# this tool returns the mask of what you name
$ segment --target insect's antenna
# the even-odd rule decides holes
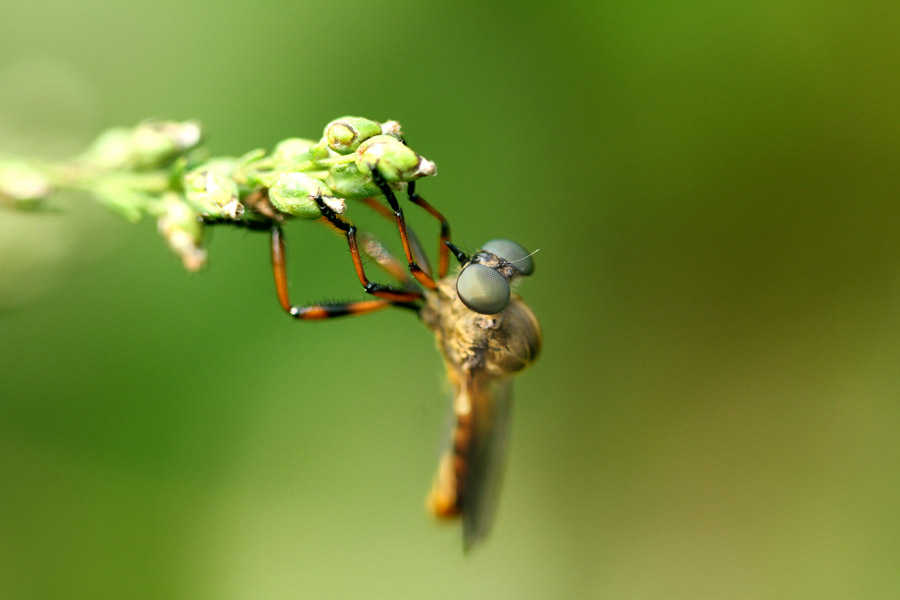
[[[459,261],[460,265],[464,265],[470,261],[470,257],[448,240],[445,244]]]
[[[518,262],[524,261],[525,259],[529,258],[534,255],[540,251],[540,249],[537,249],[519,259],[517,259],[512,261],[508,261],[511,263],[509,264],[514,264]]]

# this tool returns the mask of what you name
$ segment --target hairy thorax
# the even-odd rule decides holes
[[[527,366],[536,359],[541,349],[542,337],[540,326],[534,314],[518,295],[513,294],[508,306],[496,315],[484,315],[475,313],[464,305],[457,295],[455,275],[441,280],[437,290],[428,294],[427,303],[422,312],[422,319],[435,333],[438,346],[449,364],[457,369],[480,372],[489,377],[501,377],[513,374]]]

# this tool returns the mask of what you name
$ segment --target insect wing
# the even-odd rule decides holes
[[[500,379],[479,377],[475,375],[465,382],[471,402],[473,425],[471,442],[467,455],[468,467],[465,474],[464,493],[462,511],[464,548],[467,549],[481,540],[488,534],[493,523],[507,450],[511,416],[512,382],[511,378]]]

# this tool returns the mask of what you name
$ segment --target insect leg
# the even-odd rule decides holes
[[[393,191],[378,170],[377,165],[372,170],[372,175],[373,181],[385,197],[390,206],[393,211],[394,215],[400,235],[405,255],[408,262],[408,268],[418,282],[428,289],[433,290],[437,288],[437,284],[413,259],[405,218],[395,195]]]
[[[331,304],[314,304],[302,306],[292,305],[289,298],[287,279],[283,233],[279,225],[272,225],[271,230],[271,256],[277,295],[281,307],[294,318],[304,320],[320,320],[334,317],[366,314],[393,306],[419,311],[419,307],[412,302],[387,299],[370,300]]]
[[[413,302],[423,298],[422,292],[400,290],[370,281],[365,273],[356,237],[356,227],[336,214],[321,198],[317,196],[315,200],[324,218],[333,226],[343,232],[346,237],[357,275],[366,292],[380,298],[397,302]],[[273,241],[273,253],[275,244]]]
[[[440,231],[438,259],[438,278],[445,278],[449,267],[449,255],[447,243],[450,241],[450,224],[443,215],[416,192],[416,182],[412,181],[407,184],[407,189],[408,199],[413,203],[423,208],[430,214],[440,222]]]
[[[210,217],[206,216],[201,218],[206,225],[225,225],[247,229],[254,231],[269,231],[274,221],[266,220],[235,220],[223,217]]]
[[[375,260],[377,266],[390,276],[401,283],[405,289],[416,289],[417,283],[410,275],[405,265],[400,262],[382,243],[375,235],[369,232],[362,231],[357,234],[358,246],[363,254]],[[328,220],[320,220],[319,222],[328,225],[331,231],[343,237],[344,232],[336,228]],[[371,198],[367,198],[365,203],[369,205],[370,201],[386,212],[391,219],[390,211]]]
[[[415,289],[417,284],[410,274],[405,265],[395,258],[379,239],[369,232],[361,232],[358,236],[358,241],[364,254],[375,260],[377,265],[381,268],[389,275],[403,284],[404,288],[411,289]]]
[[[412,228],[407,227],[407,232],[410,245],[410,249],[414,260],[427,274],[431,275],[432,271],[430,263],[426,254],[423,249],[421,244]],[[366,205],[383,217],[394,222],[394,213],[375,198],[369,197],[360,201]],[[406,265],[403,270],[407,271]]]

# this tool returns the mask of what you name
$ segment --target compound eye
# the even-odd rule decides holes
[[[523,247],[515,242],[505,239],[495,239],[486,243],[482,246],[482,250],[493,254],[502,258],[513,265],[521,274],[526,276],[532,274],[534,270],[534,260],[528,251]]]
[[[482,264],[474,263],[464,268],[457,279],[457,292],[460,299],[466,306],[477,313],[486,314],[495,314],[500,312],[508,305],[510,297],[510,286],[506,279],[495,270]]]

